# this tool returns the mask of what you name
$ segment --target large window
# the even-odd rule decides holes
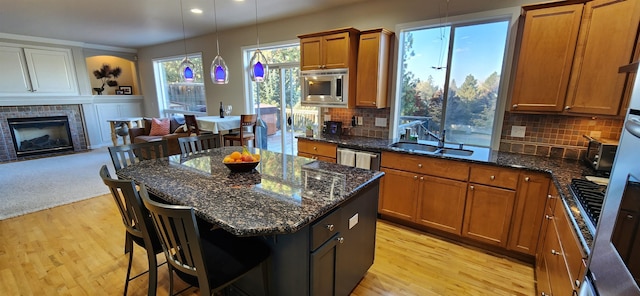
[[[197,114],[206,115],[206,100],[203,76],[203,67],[201,54],[193,54],[188,57],[194,65],[195,78],[193,82],[183,82],[180,73],[180,65],[185,56],[183,56],[153,60],[156,83],[160,115],[167,116],[177,113]]]
[[[408,128],[418,139],[429,140],[435,139],[428,132],[439,137],[446,129],[446,141],[489,147],[491,143],[504,58],[510,19],[501,18],[486,21],[461,23],[443,26],[415,27],[400,31],[399,72],[400,76],[397,95],[396,118],[397,135],[403,135]]]

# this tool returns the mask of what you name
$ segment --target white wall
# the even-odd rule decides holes
[[[262,24],[259,30],[260,44],[273,43],[297,39],[297,35],[344,27],[354,27],[361,30],[382,27],[395,31],[396,25],[406,23],[440,18],[444,15],[445,0],[373,0],[341,8]],[[187,51],[192,52],[202,52],[205,67],[204,71],[208,113],[215,114],[220,101],[233,105],[234,115],[244,112],[243,70],[241,47],[256,45],[256,30],[254,26],[219,32],[220,51],[230,70],[229,85],[214,85],[209,78],[209,66],[216,54],[216,35],[212,34],[187,40]],[[159,116],[154,81],[152,59],[184,54],[184,43],[180,41],[138,49],[138,61],[142,93],[145,98],[145,116]],[[451,16],[511,7],[516,7],[541,1],[521,0],[450,0],[449,5],[449,15]]]

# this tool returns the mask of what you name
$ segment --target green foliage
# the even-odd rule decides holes
[[[182,82],[182,78],[180,72],[180,66],[184,58],[178,58],[178,59],[171,61],[162,62],[166,78],[167,83],[178,83]],[[202,58],[200,57],[191,56],[189,59],[194,65],[194,82],[200,83],[204,83],[203,73],[204,71]]]

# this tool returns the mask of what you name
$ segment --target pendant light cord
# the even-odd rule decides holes
[[[216,40],[217,52],[218,56],[220,55],[219,44],[218,32],[217,23],[217,17],[216,4],[216,0],[214,0],[213,6],[214,10],[214,20],[216,35]]]
[[[256,31],[257,45],[259,51],[260,44],[258,30],[258,0],[255,0],[255,14],[256,16],[255,21]]]
[[[183,2],[184,1],[180,0],[180,5],[181,17],[183,36],[183,40],[185,55],[185,59],[188,59],[187,49],[186,42],[186,36],[184,23],[183,8]]]

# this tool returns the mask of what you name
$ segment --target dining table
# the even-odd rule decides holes
[[[240,128],[241,116],[234,116],[228,115],[230,116],[219,117],[221,116],[197,116],[196,119],[197,120],[199,129],[206,131],[212,132],[214,134],[220,134],[221,131],[227,131]]]
[[[359,282],[373,262],[375,247],[375,239],[379,185],[383,172],[362,169],[250,147],[247,152],[260,155],[260,161],[256,168],[247,172],[233,172],[222,160],[235,151],[242,152],[242,147],[231,146],[212,149],[191,155],[175,155],[162,158],[146,160],[121,169],[116,172],[119,178],[133,180],[139,185],[144,186],[152,197],[167,203],[192,207],[197,217],[234,235],[260,237],[270,246],[272,255],[269,270],[270,291],[272,295],[321,295],[314,287],[314,279],[326,277],[327,272],[339,272],[341,294],[348,293]],[[261,294],[262,284],[258,271],[257,276],[247,276],[234,284],[250,294]],[[320,255],[339,245],[340,249],[336,260]],[[330,270],[325,267],[333,262],[337,265]]]

